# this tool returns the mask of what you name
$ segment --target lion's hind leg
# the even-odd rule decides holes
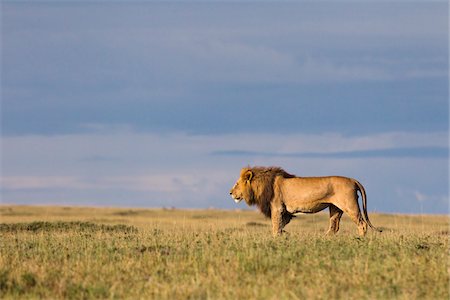
[[[347,209],[343,211],[349,215],[349,216],[353,222],[357,225],[358,228],[358,232],[360,236],[364,236],[366,234],[367,230],[367,224],[364,220],[359,210],[360,209],[355,210],[351,209],[352,210]]]
[[[330,217],[330,223],[328,231],[326,232],[327,236],[329,234],[334,234],[338,232],[339,230],[339,225],[341,217],[342,217],[343,211],[334,205],[331,204],[329,207]]]
[[[358,203],[357,198],[353,197],[350,195],[347,196],[352,200],[346,201],[340,201],[334,202],[335,206],[336,206],[350,217],[351,220],[355,223],[358,228],[358,232],[360,236],[364,236],[366,234],[367,230],[367,224],[364,220],[360,211]],[[340,199],[344,199],[346,198],[342,198]]]

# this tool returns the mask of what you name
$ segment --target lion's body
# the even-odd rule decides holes
[[[285,225],[289,223],[295,213],[316,213],[326,208],[330,208],[330,226],[327,233],[336,233],[339,229],[339,222],[343,212],[347,213],[358,227],[360,235],[365,235],[368,225],[375,229],[370,222],[367,214],[365,190],[361,184],[354,179],[339,176],[319,177],[297,177],[286,172],[280,168],[273,167],[269,168],[259,167],[243,168],[240,176],[230,193],[237,203],[244,198],[248,205],[257,205],[263,214],[272,219],[273,231],[274,235],[281,234]],[[357,191],[361,192],[363,203],[363,215],[359,208]]]
[[[299,212],[304,213],[315,213],[327,208],[331,204],[338,205],[340,201],[342,206],[348,206],[347,199],[355,198],[356,189],[353,180],[343,177],[315,177],[295,178],[287,179],[280,177],[275,180],[275,189],[280,192],[280,199],[286,207],[286,210],[291,213],[295,213]]]

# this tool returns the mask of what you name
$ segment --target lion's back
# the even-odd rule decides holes
[[[281,192],[285,200],[296,198],[296,199],[301,198],[305,200],[310,199],[318,199],[325,198],[328,196],[339,193],[344,192],[354,191],[355,187],[354,180],[350,178],[341,176],[327,176],[325,177],[302,177],[286,178],[278,177],[275,183],[275,188]]]

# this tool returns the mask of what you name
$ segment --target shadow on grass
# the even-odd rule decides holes
[[[81,221],[65,222],[60,221],[58,222],[50,222],[36,221],[38,222],[24,223],[0,224],[0,232],[6,233],[9,232],[15,232],[26,231],[30,232],[53,231],[58,231],[62,232],[67,231],[100,232],[108,232],[137,233],[138,229],[135,227],[121,224],[113,225],[98,224],[89,222],[79,222]]]

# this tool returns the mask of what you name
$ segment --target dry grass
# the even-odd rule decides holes
[[[326,298],[359,299],[449,299],[448,238],[450,219],[446,216],[410,216],[371,214],[372,222],[385,230],[380,234],[371,232],[364,238],[358,238],[356,227],[345,217],[339,235],[332,237],[323,236],[327,226],[327,214],[305,215],[294,220],[286,228],[290,234],[276,239],[271,237],[270,222],[254,211],[215,211],[161,210],[54,207],[0,206],[0,298],[78,298],[231,299],[322,299]]]

